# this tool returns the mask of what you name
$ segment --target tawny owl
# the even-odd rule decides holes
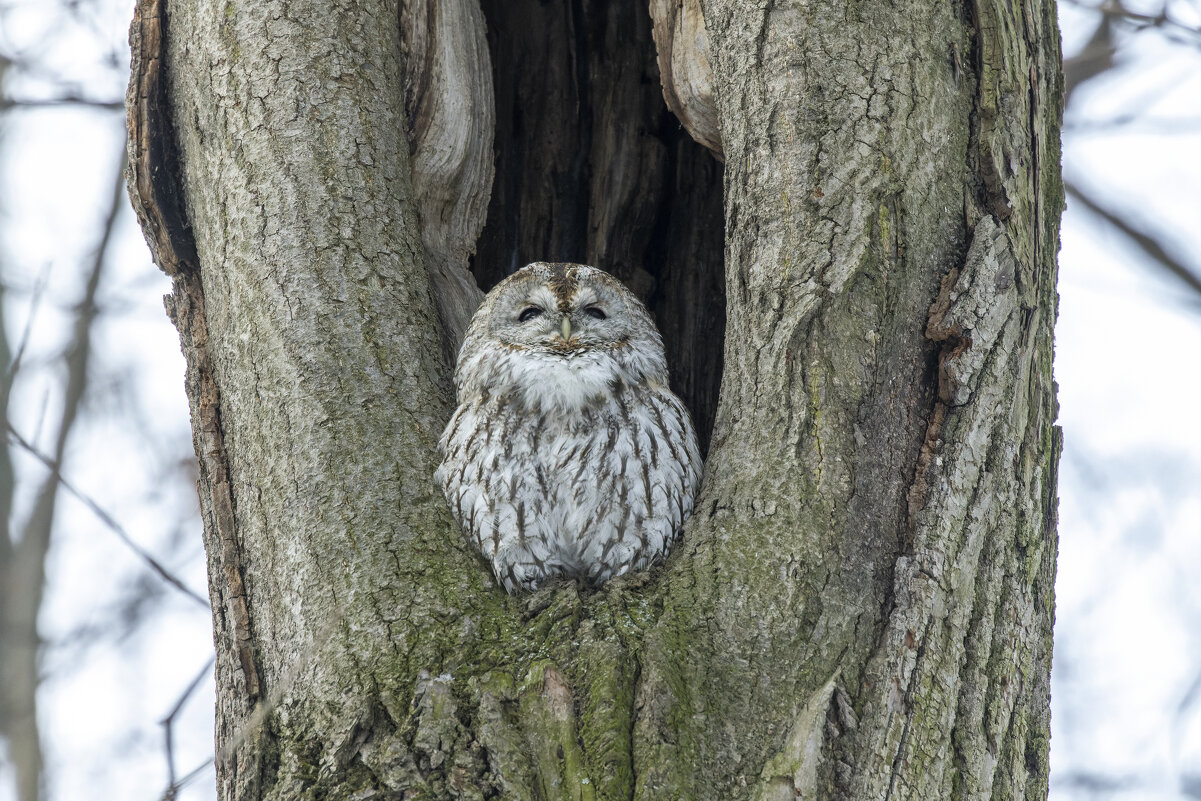
[[[498,580],[509,592],[534,589],[547,579],[566,576],[594,586],[624,572],[645,568],[668,552],[692,508],[702,472],[695,430],[685,406],[670,390],[662,339],[643,304],[617,280],[597,268],[571,264],[533,263],[503,281],[489,293],[472,319],[458,358],[455,378],[459,404],[439,442],[443,460],[436,473],[454,514],[467,536],[490,562]]]

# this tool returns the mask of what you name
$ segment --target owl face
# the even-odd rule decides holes
[[[628,291],[614,286],[615,280],[597,269],[583,275],[579,272],[590,268],[554,266],[547,280],[509,280],[501,289],[489,319],[490,334],[498,341],[511,347],[569,358],[597,348],[618,349],[628,347],[632,332],[632,319],[627,302]]]
[[[661,337],[643,304],[612,276],[591,266],[539,263],[529,265],[500,283],[490,292],[471,322],[459,358],[456,379],[460,396],[505,394],[529,407],[573,409],[596,402],[617,384],[665,386],[666,366]]]

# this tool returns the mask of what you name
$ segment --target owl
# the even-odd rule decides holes
[[[481,551],[506,591],[533,590],[545,581],[563,576],[593,587],[627,571],[643,569],[667,554],[692,510],[702,468],[696,434],[687,409],[670,390],[663,341],[646,308],[628,289],[604,271],[583,265],[536,262],[505,279],[487,295],[470,324],[458,357],[455,377],[458,405],[438,445],[443,459],[436,473],[451,509],[470,542]]]

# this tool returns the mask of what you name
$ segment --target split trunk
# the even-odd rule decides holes
[[[633,3],[472,0],[229,0],[219,3],[141,0],[132,33],[135,57],[130,97],[131,193],[158,263],[175,279],[168,306],[186,352],[218,658],[217,776],[222,800],[394,798],[617,799],[1041,799],[1046,797],[1058,435],[1051,371],[1059,213],[1060,70],[1054,5],[1049,0],[873,3],[687,1],[655,14]],[[437,439],[453,405],[449,354],[482,289],[531,260],[581,261],[614,271],[648,302],[665,334],[675,384],[696,418],[707,453],[704,486],[681,543],[663,567],[588,592],[566,585],[508,598],[458,534],[433,479]],[[665,104],[661,81],[680,116],[717,155],[694,141]]]

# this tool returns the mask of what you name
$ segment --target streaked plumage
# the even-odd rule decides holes
[[[619,282],[599,269],[580,265],[533,263],[506,279],[490,292],[472,320],[458,358],[456,381],[459,404],[439,443],[443,460],[436,474],[454,514],[469,539],[491,563],[498,581],[509,591],[532,590],[546,579],[569,576],[596,585],[627,571],[644,568],[667,553],[692,509],[702,470],[695,432],[686,408],[669,389],[663,342],[645,307]]]

